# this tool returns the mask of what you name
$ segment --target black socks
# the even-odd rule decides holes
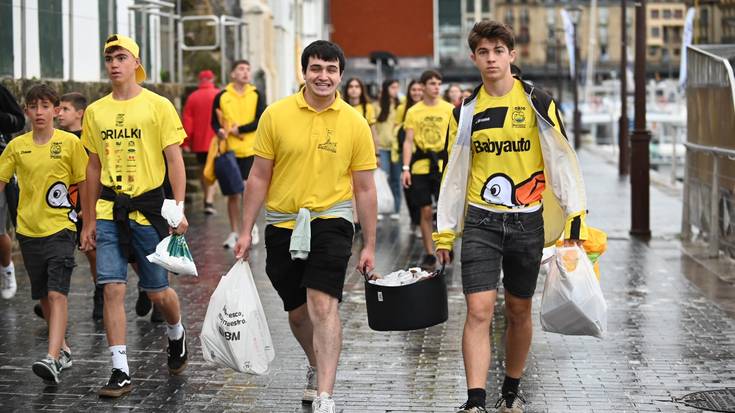
[[[486,393],[485,389],[479,388],[474,388],[472,389],[468,389],[467,394],[468,392],[468,401],[466,407],[485,407],[486,401]]]
[[[507,395],[508,393],[512,393],[516,395],[518,394],[519,385],[520,381],[520,378],[512,378],[506,375],[502,386],[502,390],[501,395]]]

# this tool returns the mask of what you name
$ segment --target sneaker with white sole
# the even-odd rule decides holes
[[[32,368],[33,372],[47,383],[52,384],[57,384],[60,382],[61,364],[50,355],[48,355],[43,359],[32,364]]]
[[[257,224],[254,224],[251,233],[251,245],[255,246],[259,244],[260,240],[259,234],[259,230]]]
[[[187,367],[188,355],[188,350],[186,340],[186,329],[184,328],[182,336],[178,339],[174,340],[169,339],[167,366],[171,375],[178,375]]]
[[[59,354],[60,371],[62,371],[72,367],[72,356],[70,352],[62,349]]]
[[[335,403],[331,396],[325,392],[322,392],[320,396],[314,399],[314,401],[312,404],[312,413],[336,413]]]
[[[238,234],[235,232],[231,232],[223,243],[223,247],[227,249],[234,249],[235,246],[238,240]]]
[[[317,373],[316,368],[311,366],[307,366],[307,371],[306,378],[307,382],[303,393],[302,400],[302,404],[311,404],[317,397]]]
[[[391,214],[390,215],[390,219],[395,221],[400,220],[400,214],[398,213],[393,213]]]
[[[519,394],[511,392],[505,394],[496,402],[495,407],[498,408],[498,413],[523,413],[525,406],[525,399]]]
[[[463,404],[465,405],[460,406],[461,411],[460,409],[457,413],[487,413],[487,411],[484,407],[480,406],[476,406],[468,407],[468,403]]]
[[[109,397],[113,398],[118,397],[130,392],[132,389],[132,385],[130,376],[120,369],[114,368],[113,367],[111,376],[107,383],[100,389],[98,393],[100,397]]]
[[[7,267],[3,267],[2,278],[2,286],[1,295],[3,299],[9,299],[13,298],[16,293],[17,289],[17,285],[15,275],[15,270],[12,264]]]

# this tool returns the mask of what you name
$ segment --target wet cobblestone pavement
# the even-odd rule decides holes
[[[568,337],[542,332],[537,318],[543,282],[542,276],[534,300],[534,340],[522,385],[530,412],[647,412],[698,411],[672,402],[672,398],[696,391],[735,386],[735,321],[696,280],[706,271],[683,256],[676,235],[679,231],[681,204],[671,191],[651,187],[653,238],[648,244],[629,238],[629,184],[617,178],[616,167],[587,151],[580,153],[588,187],[590,223],[610,233],[609,249],[602,259],[602,289],[609,303],[608,332],[604,340],[585,337]],[[220,277],[233,263],[231,252],[220,247],[228,231],[222,202],[219,215],[205,218],[197,211],[189,214],[191,225],[187,238],[199,268],[200,278],[173,278],[172,283],[180,297],[189,334],[190,364],[183,376],[169,377],[166,367],[164,326],[134,315],[136,277],[132,274],[127,297],[128,327],[128,352],[134,388],[131,394],[116,400],[99,400],[96,390],[109,378],[110,362],[102,324],[91,321],[92,287],[85,258],[79,254],[72,284],[68,339],[73,351],[74,367],[64,372],[59,386],[45,386],[31,371],[31,364],[46,353],[46,324],[33,314],[29,285],[20,257],[15,257],[19,289],[15,299],[0,301],[0,411],[198,411],[295,412],[310,411],[299,403],[305,375],[305,358],[291,334],[280,301],[264,273],[264,245],[256,246],[251,264],[274,339],[276,358],[268,376],[249,376],[204,363],[198,337],[208,300]],[[340,412],[453,412],[466,398],[460,343],[465,309],[457,267],[449,269],[449,322],[423,331],[379,333],[368,329],[361,278],[355,271],[348,274],[341,312],[344,328],[344,346],[334,394]],[[421,245],[409,234],[406,216],[401,222],[382,221],[379,226],[377,255],[381,272],[417,262]],[[502,364],[504,320],[499,306],[492,336],[494,356],[488,383],[488,404],[493,404],[503,376]],[[733,284],[724,284],[716,289],[720,300],[732,300]]]

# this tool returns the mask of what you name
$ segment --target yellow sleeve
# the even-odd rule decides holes
[[[95,134],[93,132],[92,123],[92,119],[94,115],[91,111],[85,111],[83,119],[81,141],[83,145],[89,152],[97,154],[99,152],[95,144],[96,139],[94,139]]]
[[[589,235],[589,230],[587,225],[585,221],[586,212],[580,212],[574,214],[567,218],[564,231],[564,239],[580,240],[584,240],[588,239]]]
[[[170,101],[166,99],[159,110],[162,114],[161,125],[159,131],[161,138],[162,150],[171,145],[180,145],[186,137],[186,133],[184,129],[178,114]]]
[[[8,183],[13,176],[15,172],[15,157],[13,141],[11,141],[5,149],[0,156],[0,181]],[[5,219],[4,217],[1,219]]]
[[[72,155],[72,169],[71,184],[75,184],[85,180],[86,178],[86,169],[88,162],[88,156],[79,140],[75,139],[73,141],[71,157]]]
[[[260,157],[271,160],[275,159],[275,154],[273,138],[274,131],[272,129],[272,121],[270,111],[266,108],[260,119],[256,131],[256,135],[254,145],[254,154]]]
[[[406,115],[403,126],[404,130],[415,129],[416,117],[415,112],[411,112],[411,110],[410,109]]]
[[[372,103],[368,103],[366,106],[366,119],[369,125],[371,126],[375,124],[377,119],[376,118],[376,112],[375,107]]]
[[[365,121],[361,120],[358,125],[355,126],[354,131],[353,146],[352,159],[350,167],[350,171],[358,171],[375,169],[377,167],[374,146],[371,129]]]
[[[451,154],[452,148],[455,143],[457,138],[458,126],[457,122],[453,114],[450,117],[448,129],[448,145],[447,150],[449,154]]]
[[[451,251],[453,247],[456,238],[456,234],[452,231],[447,230],[439,232],[433,232],[432,237],[436,249],[443,249]]]

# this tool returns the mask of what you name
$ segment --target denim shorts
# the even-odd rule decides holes
[[[127,283],[128,258],[123,254],[122,248],[119,243],[118,229],[114,221],[98,219],[96,228],[97,260],[96,266],[97,270],[97,284],[101,285],[109,283]],[[132,251],[138,266],[140,289],[150,292],[157,292],[165,290],[169,287],[167,271],[162,267],[150,262],[146,257],[153,252],[160,241],[160,237],[154,227],[149,225],[141,225],[130,219]]]
[[[503,285],[506,291],[517,297],[524,298],[531,298],[535,291],[544,245],[544,227],[542,209],[528,213],[500,213],[488,211],[470,205],[465,218],[461,257],[463,292],[467,294],[497,289],[499,285],[501,269],[503,273]]]

